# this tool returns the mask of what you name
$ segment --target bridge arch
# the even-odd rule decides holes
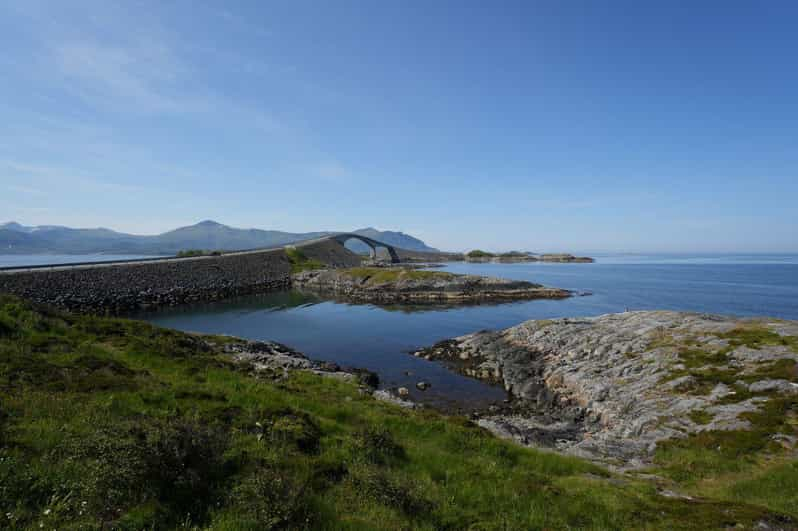
[[[401,261],[394,247],[390,245],[378,241],[365,236],[352,233],[342,233],[333,236],[330,238],[343,245],[350,239],[355,239],[360,241],[367,245],[370,249],[370,254],[373,259],[377,259],[377,249],[382,248],[386,249],[390,257],[392,263],[398,263]]]

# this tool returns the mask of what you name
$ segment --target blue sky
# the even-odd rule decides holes
[[[437,247],[582,251],[798,251],[798,2],[549,1],[497,2],[443,1],[138,2],[5,0],[0,6],[0,221],[110,228],[138,233],[154,233],[209,218],[234,226],[300,231],[370,227],[408,231]]]

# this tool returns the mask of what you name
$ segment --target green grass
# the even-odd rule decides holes
[[[291,273],[298,273],[304,271],[323,269],[327,267],[327,266],[318,260],[309,258],[300,250],[293,247],[287,247],[285,250],[291,264]]]
[[[755,475],[749,479],[742,480],[720,490],[719,494],[729,499],[758,503],[786,513],[795,513],[798,503],[798,460],[773,467]]]
[[[650,483],[629,479],[616,482],[606,470],[582,460],[522,448],[497,439],[464,419],[425,411],[410,411],[378,402],[352,384],[298,372],[285,379],[259,376],[249,368],[233,364],[217,350],[221,338],[190,335],[134,321],[73,315],[40,308],[0,295],[0,528],[33,529],[392,529],[686,529],[749,526],[769,514],[764,505],[794,514],[794,490],[779,497],[778,489],[795,485],[794,469],[761,470],[717,495],[730,501],[703,500],[694,502],[658,496]],[[760,496],[742,499],[761,486]],[[774,423],[779,410],[768,413]]]
[[[405,268],[358,267],[342,270],[342,273],[355,278],[364,280],[370,284],[377,284],[389,282],[396,282],[402,280],[450,279],[456,275],[445,272],[421,270]]]

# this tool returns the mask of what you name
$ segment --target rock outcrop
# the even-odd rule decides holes
[[[665,311],[647,311],[605,315],[600,317],[531,321],[498,332],[485,331],[441,342],[414,355],[442,362],[464,374],[503,385],[513,399],[506,409],[481,416],[477,422],[495,433],[528,445],[546,447],[624,467],[635,467],[647,464],[659,443],[706,431],[723,430],[754,430],[783,444],[795,446],[798,409],[798,322],[739,318]],[[778,419],[767,418],[774,411],[780,411]]]
[[[396,303],[459,302],[502,300],[517,300],[543,298],[565,298],[571,295],[570,291],[527,282],[472,275],[460,275],[444,272],[422,271],[406,268],[354,268],[339,270],[319,270],[302,272],[292,276],[292,284],[295,288],[333,295],[360,302]]]

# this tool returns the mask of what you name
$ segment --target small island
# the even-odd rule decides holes
[[[499,262],[503,263],[524,262],[545,262],[568,263],[591,263],[595,261],[593,258],[580,256],[564,253],[557,253],[535,254],[527,252],[516,251],[512,251],[504,253],[493,253],[477,249],[469,252],[464,255],[466,262]]]
[[[570,297],[572,292],[563,289],[547,287],[535,283],[474,275],[464,275],[445,272],[420,270],[408,267],[355,267],[357,268],[301,271],[292,275],[292,284],[295,288],[339,296],[358,302],[407,303],[465,302],[499,300],[558,299]]]

